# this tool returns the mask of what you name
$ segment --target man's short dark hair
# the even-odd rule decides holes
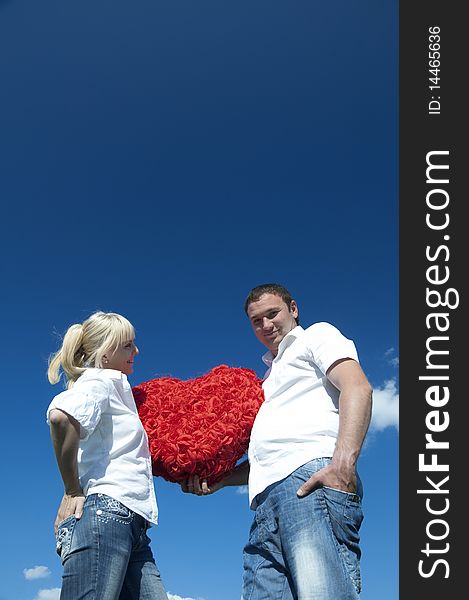
[[[286,304],[290,311],[292,296],[287,288],[277,283],[265,283],[252,288],[247,297],[244,304],[244,309],[246,313],[250,304],[257,301],[265,294],[272,294],[280,297]],[[299,324],[299,316],[295,320],[298,326]]]

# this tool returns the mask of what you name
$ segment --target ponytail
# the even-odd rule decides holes
[[[109,352],[114,352],[122,342],[135,339],[135,331],[133,325],[124,317],[116,313],[106,313],[98,310],[81,324],[75,324],[69,327],[64,336],[61,348],[50,357],[47,375],[50,383],[54,384],[59,382],[63,370],[67,380],[67,388],[71,388],[87,367],[103,368],[103,355]]]
[[[61,378],[61,367],[67,378],[67,387],[71,387],[83,372],[85,370],[84,355],[82,347],[83,333],[83,324],[75,324],[70,326],[65,335],[60,349],[50,357],[47,374],[50,383],[54,384],[59,382]]]

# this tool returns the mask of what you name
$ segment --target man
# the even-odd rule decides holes
[[[250,506],[256,513],[244,554],[243,600],[349,600],[358,598],[361,589],[359,531],[363,516],[361,509],[362,486],[355,468],[371,417],[372,389],[360,366],[354,343],[329,323],[317,323],[305,329],[299,326],[298,306],[286,288],[276,283],[260,285],[252,289],[245,302],[245,309],[257,339],[269,349],[262,359],[269,368],[263,382],[265,400],[256,417],[251,434],[247,460],[211,488],[194,475],[182,487],[184,491],[202,495],[210,494],[224,486],[249,484]]]

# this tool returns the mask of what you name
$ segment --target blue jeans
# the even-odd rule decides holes
[[[313,473],[327,465],[331,459],[319,458],[305,464],[286,478],[272,485],[257,496],[257,506],[248,544],[244,548],[243,600],[357,600],[361,590],[359,537],[358,533],[363,517],[361,506],[362,487],[359,478],[357,494],[348,493],[325,487],[318,488],[303,498],[298,498],[296,491]]]
[[[146,533],[148,523],[144,518],[130,510],[118,501],[104,494],[92,494],[86,498],[82,517],[78,520],[73,516],[67,518],[59,526],[56,538],[57,551],[61,558],[63,566],[63,580],[60,600],[168,600],[165,590],[149,546],[150,540]]]

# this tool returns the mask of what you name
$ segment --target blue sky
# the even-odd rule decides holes
[[[0,0],[0,165],[3,208],[0,230],[5,372],[3,388],[4,424],[1,446],[3,536],[1,600],[57,600],[62,568],[55,553],[52,527],[62,490],[45,420],[45,409],[60,386],[51,387],[46,378],[47,359],[67,327],[98,309],[123,313],[135,324],[140,352],[131,384],[163,375],[194,378],[219,364],[248,367],[263,375],[262,348],[252,333],[241,306],[250,287],[269,280],[286,284],[299,303],[302,325],[329,320],[356,342],[362,364],[375,390],[375,415],[359,464],[365,490],[362,533],[364,600],[395,600],[398,593],[398,1],[358,2],[174,0],[110,1]],[[155,479],[161,522],[151,533],[156,560],[172,599],[240,600],[241,558],[253,513],[243,490],[227,489],[205,499],[182,494],[177,485]]]

